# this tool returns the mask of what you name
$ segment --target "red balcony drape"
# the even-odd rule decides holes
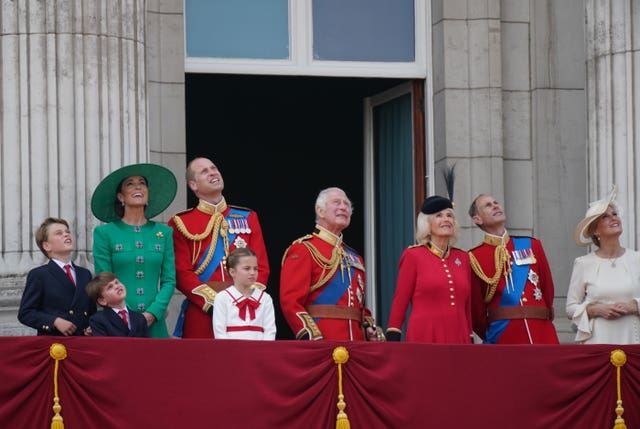
[[[100,338],[0,337],[0,428],[49,428],[52,419],[54,361],[48,354],[53,342],[65,345],[68,357],[59,363],[58,388],[65,428],[335,428],[338,396],[338,372],[331,355],[336,346],[345,346],[350,358],[343,366],[343,388],[350,428],[571,428],[613,428],[616,400],[616,369],[610,362],[611,351],[620,348],[627,354],[627,362],[621,369],[621,389],[626,427],[640,429],[640,346],[581,345],[535,346],[466,345],[428,345],[397,343],[356,343],[328,342],[203,340]]]

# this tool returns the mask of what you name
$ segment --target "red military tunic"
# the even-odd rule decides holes
[[[470,344],[472,335],[471,308],[471,283],[472,273],[467,252],[454,248],[444,254],[438,254],[438,249],[430,250],[425,244],[406,248],[400,259],[397,283],[388,324],[388,330],[401,332],[409,302],[411,305],[411,311],[408,322],[406,336],[406,342],[456,344]]]
[[[197,207],[177,214],[168,223],[174,230],[174,241],[176,272],[176,286],[188,299],[182,334],[182,338],[213,338],[212,319],[209,311],[214,302],[216,292],[213,287],[204,284],[205,281],[232,282],[221,261],[214,266],[215,257],[211,257],[203,273],[211,272],[205,280],[200,279],[196,270],[202,265],[201,261],[211,254],[207,251],[214,237],[217,246],[224,246],[223,232],[234,236],[228,241],[224,256],[237,247],[249,247],[256,253],[258,261],[258,283],[266,285],[269,274],[269,267],[267,254],[259,221],[256,212],[241,207],[227,206],[224,199],[216,207],[201,200]],[[224,223],[218,213],[227,221]]]
[[[529,237],[532,248],[514,254],[514,240],[505,232],[504,238],[486,233],[484,243],[470,250],[470,256],[475,257],[485,277],[492,278],[496,273],[495,251],[497,246],[504,242],[510,258],[509,266],[513,268],[517,259],[532,256],[535,261],[529,264],[523,291],[515,306],[524,307],[537,307],[534,311],[538,313],[548,311],[549,318],[545,319],[530,317],[524,318],[514,318],[507,321],[506,327],[497,337],[496,344],[559,344],[558,338],[552,321],[553,317],[554,284],[547,259],[540,241]],[[510,289],[506,289],[507,282],[505,276],[501,274],[493,296],[487,305],[484,301],[489,285],[479,277],[475,267],[474,283],[472,287],[472,309],[474,330],[481,338],[485,339],[489,331],[505,320],[499,320],[489,323],[487,314],[505,307],[500,305],[504,295],[514,288],[509,280]]]
[[[282,312],[297,339],[307,335],[311,339],[354,340],[365,340],[361,323],[363,317],[370,317],[372,313],[364,306],[365,294],[365,272],[363,259],[351,249],[343,244],[342,239],[318,226],[314,233],[296,240],[285,252],[282,265],[280,287],[280,300]],[[343,317],[359,317],[360,320],[330,317],[315,317],[314,312],[319,304],[330,312],[337,313],[344,309]]]

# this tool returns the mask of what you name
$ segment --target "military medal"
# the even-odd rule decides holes
[[[537,273],[535,271],[531,270],[530,270],[528,275],[528,279],[534,286],[533,296],[536,301],[541,301],[543,296],[541,289],[538,286],[539,277]]]
[[[526,249],[514,250],[512,253],[515,264],[519,266],[524,265],[529,265],[534,264],[537,262],[535,257],[531,248]]]
[[[454,262],[459,268],[462,264],[462,263],[459,258],[456,258]]]
[[[234,241],[234,244],[236,248],[244,248],[247,246],[247,242],[241,237],[238,236]]]

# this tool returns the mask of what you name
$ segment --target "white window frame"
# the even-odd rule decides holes
[[[235,74],[319,76],[409,78],[427,78],[427,59],[430,55],[430,33],[426,28],[431,26],[430,11],[430,3],[425,0],[414,0],[415,57],[413,62],[373,62],[351,61],[326,61],[313,59],[313,37],[312,0],[289,0],[289,36],[290,58],[285,60],[218,58],[185,57],[185,73],[212,73]],[[185,38],[185,56],[187,50]],[[186,33],[186,17],[185,19],[185,35]]]

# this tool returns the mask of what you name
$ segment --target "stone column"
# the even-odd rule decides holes
[[[172,170],[178,181],[177,195],[171,206],[160,215],[158,220],[167,221],[174,214],[187,208],[187,188],[185,178],[185,170],[187,162],[186,149],[184,45],[184,0],[147,1],[147,26],[146,39],[148,94],[149,105],[148,109],[150,162],[158,163]],[[174,327],[184,296],[177,288],[165,315],[170,334]]]
[[[637,87],[640,82],[640,54],[638,50],[640,43],[640,32],[635,30],[640,27],[640,4],[630,0],[587,0],[585,4],[586,10],[588,129],[588,196],[591,201],[605,197],[614,182],[618,187],[618,200],[623,214],[624,232],[622,238],[623,246],[637,249],[639,244],[640,186],[637,173],[640,166],[638,130],[640,123],[640,92]]]
[[[473,197],[479,193],[491,193],[502,202],[504,197],[504,159],[502,119],[503,115],[502,74],[502,32],[500,18],[500,1],[454,1],[432,0],[433,61],[434,158],[435,170],[434,177],[436,194],[447,195],[442,173],[444,167],[455,165],[456,181],[454,198],[459,221],[463,228],[459,246],[469,248],[479,241],[480,231],[472,225],[466,211]]]
[[[148,156],[145,54],[145,1],[67,0],[2,0],[0,4],[0,153],[0,293],[0,307],[6,308],[17,304],[23,285],[24,273],[46,260],[35,244],[33,233],[45,217],[53,216],[67,219],[76,238],[76,262],[90,268],[91,233],[97,222],[90,212],[90,200],[93,190],[102,177],[121,165],[146,161]]]

